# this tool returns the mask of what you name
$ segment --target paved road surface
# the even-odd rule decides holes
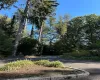
[[[91,73],[90,74],[90,75],[88,79],[86,80],[100,80],[100,63],[98,62],[85,62],[81,61],[83,62],[79,61],[81,62],[75,61],[71,61],[73,62],[66,62],[65,64],[66,66],[70,66],[74,68],[78,68],[83,69]]]
[[[89,72],[90,72],[90,76],[88,78],[82,79],[76,79],[79,80],[100,80],[100,62],[86,61],[82,61],[70,60],[66,60],[56,57],[42,57],[40,58],[32,58],[32,60],[34,60],[45,59],[54,61],[55,60],[59,60],[63,62],[66,66],[70,66],[70,67],[83,69]],[[0,66],[2,66],[7,62],[15,60],[16,59],[7,59],[5,60],[0,60]],[[75,79],[74,78],[74,80],[75,80]]]

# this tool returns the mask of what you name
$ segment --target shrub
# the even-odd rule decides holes
[[[56,55],[59,55],[57,54],[56,54],[55,49],[53,45],[51,46],[47,45],[43,45],[43,50],[42,55],[53,55],[51,56]]]
[[[53,61],[47,66],[50,67],[64,67],[64,64],[62,62],[58,61]]]
[[[38,60],[40,61],[36,61],[33,63],[37,65],[48,66],[50,62],[49,60],[48,60]]]
[[[69,53],[64,53],[63,55],[67,57],[90,57],[91,55],[89,51],[87,50],[73,50],[73,52]]]
[[[19,43],[17,53],[18,55],[20,52],[24,55],[29,55],[36,54],[38,50],[38,46],[37,45],[39,44],[37,40],[31,38],[25,37],[27,38],[23,38]]]
[[[50,67],[64,67],[64,64],[62,62],[58,61],[51,61],[51,62],[47,60],[42,60],[38,61],[35,61],[34,64],[43,66]]]
[[[67,42],[67,41],[63,39],[61,40],[60,40],[55,43],[54,44],[55,54],[62,55],[64,54],[62,53],[71,52],[73,48],[73,45],[68,43]]]
[[[79,57],[90,56],[90,55],[89,51],[85,50],[77,50],[79,51],[75,50],[71,53],[71,54],[76,57]]]
[[[34,65],[39,65],[47,67],[58,67],[56,68],[64,67],[63,63],[59,61],[54,61],[50,62],[49,60],[41,60],[37,61],[23,60],[19,60],[17,61],[8,63],[2,67],[1,66],[0,71],[11,71],[15,70],[13,71],[19,70],[25,67],[31,68],[29,67],[33,65],[36,64]]]
[[[88,48],[92,56],[100,56],[100,40],[97,40],[96,43],[94,43],[90,45],[89,46]]]
[[[5,65],[3,66],[5,67],[0,68],[1,71],[7,71],[16,70],[27,66],[35,64],[31,61],[27,60],[20,60],[18,61],[8,63]]]
[[[73,55],[71,56],[80,57],[90,56],[90,54],[88,50],[80,50],[78,51],[76,50],[71,53]]]

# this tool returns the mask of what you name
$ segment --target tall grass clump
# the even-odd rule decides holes
[[[35,61],[34,64],[43,66],[48,67],[56,67],[57,68],[64,67],[64,64],[62,62],[58,61],[51,61],[51,62],[48,60],[38,60],[40,61]]]
[[[6,71],[17,70],[24,67],[29,66],[34,64],[32,61],[28,60],[19,60],[17,61],[8,63],[2,67],[1,66],[0,71]]]

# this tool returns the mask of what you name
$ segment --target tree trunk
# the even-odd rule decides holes
[[[41,43],[42,33],[42,25],[39,32],[39,40],[38,38],[39,43]]]
[[[15,41],[14,47],[13,56],[16,56],[17,48],[19,42],[21,38],[21,35],[24,29],[27,24],[27,20],[28,12],[30,1],[31,0],[27,0],[26,6],[24,11],[25,15],[26,16],[22,16],[21,19],[19,26],[19,28],[16,36]]]
[[[34,26],[32,24],[31,35],[30,33],[30,38],[33,38],[34,32]]]

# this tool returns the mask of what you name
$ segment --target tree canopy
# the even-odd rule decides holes
[[[16,2],[18,1],[16,0],[0,0],[0,10],[9,8],[11,6]]]

